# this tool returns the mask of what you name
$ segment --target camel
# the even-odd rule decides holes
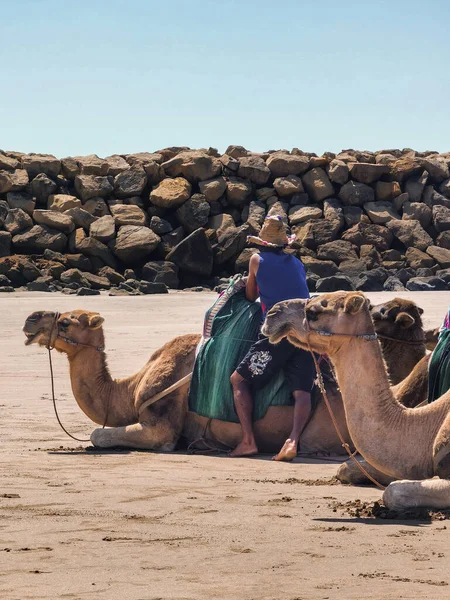
[[[191,372],[193,367],[196,348],[200,339],[200,335],[186,335],[175,338],[154,353],[140,371],[133,375],[119,380],[113,380],[108,370],[104,348],[103,318],[97,313],[76,310],[60,314],[49,312],[36,312],[29,316],[24,327],[27,344],[49,345],[68,356],[73,394],[80,408],[95,423],[109,427],[94,430],[91,436],[92,445],[105,448],[117,446],[164,451],[174,451],[181,436],[191,443],[203,436],[232,448],[241,441],[240,424],[208,419],[188,411],[188,383],[141,411],[142,404]],[[340,454],[344,452],[322,398],[318,392],[315,411],[301,436],[301,451],[305,454]],[[274,406],[269,408],[265,416],[255,424],[257,442],[261,452],[277,452],[289,433],[292,424],[293,406]],[[342,402],[335,383],[331,379],[328,385],[331,401],[347,441],[350,442]],[[411,331],[421,327],[420,317],[413,309],[409,322]],[[397,328],[404,327],[407,318],[403,315],[400,319],[390,310],[390,318]],[[389,350],[395,349],[395,366],[400,367],[396,343],[388,345],[386,359],[390,365]],[[416,390],[415,375],[409,377],[411,390]],[[397,330],[393,327],[390,334],[395,337]]]
[[[332,361],[341,393],[349,432],[356,448],[367,462],[383,473],[397,480],[389,484],[383,494],[383,501],[387,507],[395,509],[417,507],[450,508],[450,391],[431,404],[413,409],[403,406],[394,396],[389,384],[386,368],[380,347],[376,340],[369,309],[369,302],[363,294],[358,292],[334,292],[309,300],[294,300],[278,303],[268,313],[261,332],[274,344],[286,337],[294,345],[328,355]]]

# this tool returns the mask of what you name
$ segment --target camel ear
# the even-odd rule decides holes
[[[79,315],[78,320],[84,327],[88,327],[92,329],[95,329],[101,326],[104,320],[99,314],[83,313]]]
[[[415,320],[412,316],[405,312],[400,312],[397,316],[395,320],[395,322],[401,326],[403,328],[407,329],[411,327],[415,324]]]
[[[104,321],[104,318],[97,314],[95,314],[90,316],[89,321],[89,326],[91,329],[95,329],[100,328]]]
[[[355,314],[359,312],[369,301],[363,296],[358,294],[354,294],[347,297],[344,303],[344,312],[350,314]]]

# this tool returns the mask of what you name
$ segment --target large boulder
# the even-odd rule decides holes
[[[438,155],[431,155],[422,159],[422,165],[426,170],[429,174],[432,180],[438,183],[442,182],[450,176],[448,163],[446,159]]]
[[[18,169],[12,172],[4,171],[0,171],[0,193],[5,193],[24,190],[27,186],[29,181],[28,175],[26,171],[21,169]]]
[[[297,241],[300,245],[315,251],[320,246],[324,244],[335,240],[340,230],[340,226],[336,222],[332,222],[321,219],[319,220],[309,220],[306,224],[297,226],[292,229],[294,233]]]
[[[84,210],[88,212],[92,215],[96,217],[101,217],[110,214],[108,206],[103,198],[92,198],[85,202],[82,206]]]
[[[365,271],[364,273],[360,273],[355,283],[356,290],[365,292],[378,291],[382,291],[384,283],[387,279],[390,273],[385,269],[381,268],[377,268],[370,271]]]
[[[447,290],[447,286],[446,282],[442,279],[438,277],[434,276],[428,277],[414,277],[410,278],[406,284],[407,290],[412,291],[443,291]]]
[[[430,245],[426,250],[427,254],[439,264],[442,269],[446,269],[450,267],[450,250],[448,249],[433,245]]]
[[[342,186],[338,196],[344,205],[349,206],[362,206],[369,202],[373,202],[375,197],[374,194],[374,190],[369,186],[359,182],[349,181],[344,185]]]
[[[31,194],[37,199],[38,203],[47,204],[49,196],[53,194],[57,191],[58,187],[56,183],[45,174],[41,173],[34,178],[30,183],[28,188]]]
[[[421,202],[423,192],[428,179],[428,171],[424,171],[420,174],[412,175],[406,182],[405,187],[405,191],[409,196],[409,200],[412,202]]]
[[[450,231],[448,230],[439,234],[436,239],[436,244],[437,246],[445,248],[450,249]]]
[[[367,163],[361,162],[356,162],[349,165],[349,169],[352,179],[364,184],[370,184],[380,179],[384,175],[388,174],[390,170],[389,166],[380,164]]]
[[[104,198],[109,196],[113,192],[113,187],[109,178],[105,176],[89,175],[82,174],[75,177],[75,188],[77,193],[81,198],[83,202],[95,197],[99,197]]]
[[[0,258],[0,275],[6,275],[7,277],[15,287],[23,286],[28,282],[33,281],[42,275],[41,271],[34,265],[28,257],[15,255],[13,256],[8,256]]]
[[[413,247],[408,247],[405,254],[407,265],[415,270],[421,268],[428,268],[434,266],[435,262],[433,258],[429,255],[424,252]]]
[[[217,237],[219,239],[229,231],[231,230],[235,230],[236,226],[233,217],[229,214],[223,213],[209,218],[207,225],[207,228],[216,231]]]
[[[30,179],[41,173],[43,173],[53,178],[57,176],[61,171],[61,163],[57,158],[52,155],[44,154],[28,154],[21,157],[22,168],[28,173]]]
[[[251,183],[243,179],[235,177],[230,177],[227,184],[226,196],[228,201],[230,205],[237,207],[241,207],[248,203],[250,197],[252,193],[252,187]]]
[[[264,185],[268,180],[270,178],[271,172],[262,158],[257,156],[249,156],[240,158],[240,163],[237,175],[242,178],[248,180],[257,185]]]
[[[4,227],[11,235],[15,235],[33,226],[33,222],[30,216],[26,212],[19,208],[14,209],[10,209],[8,212],[4,221]]]
[[[200,191],[205,197],[208,202],[214,202],[218,200],[222,197],[225,192],[227,188],[227,183],[224,177],[220,176],[209,180],[199,182],[199,187]]]
[[[319,276],[319,278],[324,278],[332,276],[336,274],[338,270],[337,266],[333,261],[329,260],[319,260],[313,257],[306,256],[302,256],[301,261],[304,265],[306,269],[308,274],[315,274]]]
[[[218,243],[214,249],[214,260],[215,264],[220,265],[228,261],[233,259],[235,260],[245,247],[247,240],[247,236],[255,233],[247,222],[240,227],[229,229],[219,238]]]
[[[119,228],[116,239],[110,242],[109,246],[115,255],[125,264],[132,264],[149,255],[158,245],[160,241],[160,237],[155,234],[151,229],[142,226],[124,225]]]
[[[389,249],[392,243],[393,236],[390,230],[382,226],[373,224],[368,224],[361,222],[348,229],[342,236],[342,240],[346,240],[359,247],[363,245],[373,245],[377,250],[381,251]]]
[[[423,228],[418,221],[408,220],[410,221],[396,220],[391,220],[386,224],[388,229],[392,232],[394,236],[408,248],[412,246],[421,250],[425,250],[428,246],[433,244],[433,240]]]
[[[184,231],[182,227],[178,227],[168,233],[161,236],[161,242],[158,248],[158,254],[163,258],[165,258],[169,252],[175,248],[184,238]]]
[[[432,211],[430,207],[425,204],[421,202],[410,202],[406,201],[403,205],[403,211],[402,220],[414,220],[419,221],[422,227],[426,228],[430,225],[432,218]]]
[[[350,278],[344,275],[337,274],[332,276],[319,279],[316,283],[316,292],[323,293],[323,292],[346,291],[354,291],[355,287]]]
[[[11,246],[12,234],[7,231],[0,231],[0,258],[2,257],[9,256],[11,252]]]
[[[64,214],[70,217],[73,221],[76,227],[81,227],[87,231],[89,231],[90,226],[97,218],[82,208],[72,208],[65,211]]]
[[[135,168],[123,171],[116,175],[114,179],[114,194],[116,198],[127,198],[141,195],[147,183],[147,176],[145,172],[142,168]]]
[[[20,162],[16,158],[10,157],[1,152],[0,153],[0,170],[13,171],[20,167]]]
[[[307,171],[309,167],[310,161],[309,157],[300,155],[293,155],[282,152],[271,153],[268,158],[266,164],[275,178],[280,177],[284,177],[290,175],[298,175]]]
[[[172,249],[166,257],[167,261],[175,263],[179,267],[181,271],[207,277],[211,275],[213,264],[213,250],[204,229],[197,229],[185,238],[176,246]]]
[[[75,225],[74,221],[69,215],[49,210],[35,210],[33,213],[33,218],[35,222],[41,225],[45,225],[56,230],[69,234],[75,229]]]
[[[358,261],[358,256],[352,243],[344,240],[337,240],[335,241],[329,242],[319,247],[317,254],[318,259],[325,260],[330,260],[338,264],[342,263],[344,261]]]
[[[391,201],[396,197],[401,194],[401,189],[400,184],[396,181],[391,182],[377,181],[375,187],[376,199],[379,201]]]
[[[65,234],[59,231],[51,229],[45,225],[35,225],[30,229],[22,233],[15,235],[12,239],[15,252],[27,254],[42,254],[47,249],[53,250],[61,253],[66,247],[67,243],[67,238]]]
[[[319,202],[333,195],[334,193],[334,188],[326,173],[320,166],[312,169],[304,174],[302,178],[302,181],[310,198],[315,202]]]
[[[142,278],[148,282],[161,283],[165,284],[168,288],[177,289],[179,285],[179,280],[178,276],[179,268],[175,263],[167,261],[153,261],[145,264],[142,269]]]
[[[65,194],[53,194],[49,195],[47,205],[48,210],[63,212],[72,208],[81,208],[82,204],[80,200],[74,196]]]
[[[187,180],[181,177],[177,177],[173,179],[166,178],[162,180],[152,191],[150,194],[150,202],[156,206],[167,209],[173,209],[182,205],[191,195],[191,185]]]
[[[351,227],[361,222],[367,223],[371,222],[369,218],[361,208],[357,206],[345,206],[343,209],[343,214],[345,222],[347,227]]]
[[[432,216],[433,224],[436,230],[440,233],[444,231],[450,230],[450,208],[446,208],[445,206],[433,206],[432,211]]]
[[[108,165],[108,169],[107,173],[112,176],[116,176],[121,172],[129,170],[131,167],[129,163],[125,159],[123,156],[115,154],[104,158],[104,162]]]
[[[78,172],[84,175],[106,176],[109,171],[109,165],[107,161],[98,157],[96,154],[90,154],[92,155],[72,157],[78,166]]]
[[[75,230],[71,235],[69,239],[69,251],[73,253],[78,252],[86,256],[91,258],[91,260],[100,259],[104,264],[115,270],[117,266],[116,261],[110,249],[106,245],[95,238],[90,236],[86,236],[83,229],[80,228]]]
[[[327,167],[327,173],[330,180],[334,183],[341,185],[345,184],[348,180],[349,174],[349,169],[347,164],[341,160],[333,159]]]
[[[178,154],[161,165],[168,176],[173,177],[177,177],[181,176],[193,183],[201,181],[209,180],[218,176],[221,172],[221,164],[219,160],[201,151],[185,151]]]
[[[89,231],[89,235],[95,238],[101,242],[106,244],[115,237],[115,222],[113,217],[109,215],[104,216],[99,218],[90,225]]]
[[[20,192],[10,192],[6,194],[7,202],[10,208],[20,208],[24,211],[31,216],[35,208],[35,202],[30,194]]]
[[[176,217],[187,233],[191,233],[197,229],[206,225],[207,224],[210,211],[210,205],[202,194],[195,194],[175,211]]]
[[[319,207],[315,206],[294,206],[289,209],[288,218],[290,226],[294,226],[312,219],[321,219],[323,215],[322,211]]]
[[[377,224],[384,224],[393,219],[400,219],[399,215],[394,211],[390,202],[384,201],[379,201],[377,202],[369,202],[364,205],[364,209],[372,223]]]
[[[273,184],[276,191],[279,197],[291,196],[296,193],[303,193],[304,190],[301,178],[295,175],[289,175],[285,177],[276,178]]]
[[[148,218],[145,212],[137,206],[133,205],[116,204],[109,207],[116,226],[119,227],[123,225],[132,225],[143,226],[147,225]]]

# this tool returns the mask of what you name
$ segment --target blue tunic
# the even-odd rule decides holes
[[[261,252],[259,266],[256,276],[257,285],[259,289],[264,319],[266,312],[278,302],[286,300],[310,297],[306,279],[305,269],[301,261],[294,256],[283,252],[268,252]]]

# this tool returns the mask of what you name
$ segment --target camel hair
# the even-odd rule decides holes
[[[148,361],[136,374],[120,379],[113,379],[108,370],[104,348],[103,318],[97,313],[81,310],[75,310],[59,314],[43,311],[35,312],[27,318],[23,329],[27,338],[26,344],[50,345],[68,357],[73,394],[81,410],[94,422],[108,427],[94,430],[91,435],[92,445],[104,448],[118,446],[159,451],[171,451],[180,446],[181,437],[189,443],[202,438],[204,431],[207,438],[233,448],[242,440],[240,424],[216,420],[211,421],[188,410],[188,383],[141,411],[139,409],[143,403],[190,373],[194,364],[196,349],[200,339],[200,335],[185,335],[177,337],[154,352]],[[404,370],[405,358],[413,346],[403,344],[401,337],[408,329],[414,337],[423,334],[420,312],[413,303],[403,304],[397,299],[386,304],[384,327],[391,321],[390,335],[401,339],[397,342],[387,341],[385,357],[392,370]],[[315,400],[316,408],[301,437],[301,454],[343,454],[344,450],[336,433],[321,395],[317,392]],[[292,424],[293,406],[271,406],[263,418],[254,424],[258,446],[262,452],[277,452],[287,438]],[[400,393],[411,406],[421,402],[426,391],[423,373],[426,366],[424,357],[401,385]],[[327,384],[328,393],[346,440],[351,443],[346,424],[342,401],[335,382],[331,379]],[[381,313],[382,305],[376,309]]]
[[[403,406],[395,397],[389,384],[386,368],[379,344],[370,335],[374,333],[374,326],[370,314],[368,300],[361,292],[333,292],[308,301],[294,300],[278,303],[268,312],[262,331],[274,344],[285,337],[294,345],[327,354],[332,362],[342,396],[349,433],[356,448],[368,463],[383,473],[398,480],[389,484],[383,494],[384,505],[394,509],[423,506],[437,508],[450,508],[450,390],[434,402],[423,407],[413,409]]]

